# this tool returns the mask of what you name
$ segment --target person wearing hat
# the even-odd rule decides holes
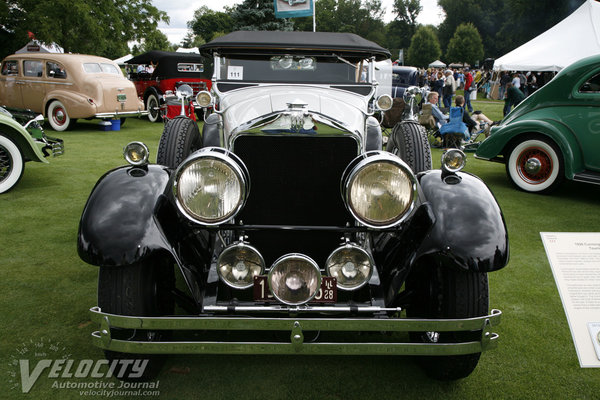
[[[453,76],[453,72],[450,70],[446,70],[444,76],[445,74],[445,80],[443,90],[443,103],[445,108],[450,108],[452,104],[452,98],[456,90],[456,82]]]

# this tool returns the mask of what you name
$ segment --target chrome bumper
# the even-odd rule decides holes
[[[455,355],[476,353],[495,348],[497,344],[498,334],[491,332],[491,327],[500,324],[502,312],[494,309],[489,315],[475,318],[438,320],[393,318],[385,316],[365,318],[314,318],[306,317],[288,318],[275,318],[227,316],[142,317],[126,316],[103,313],[98,306],[90,309],[92,321],[100,324],[100,330],[92,333],[93,344],[106,350],[128,353],[155,354],[290,354],[323,355]],[[275,342],[264,342],[250,341],[246,342],[204,341],[180,341],[156,342],[119,340],[111,337],[111,328],[184,331],[283,331],[291,333],[289,341]],[[477,331],[482,330],[480,339],[472,342],[450,343],[430,343],[390,342],[390,336],[380,335],[382,340],[378,341],[374,335],[368,337],[368,342],[339,343],[325,342],[304,342],[304,332],[312,331],[359,332],[377,332]]]
[[[136,117],[144,116],[148,115],[148,111],[136,110],[138,111],[119,111],[115,110],[115,112],[111,112],[99,113],[95,114],[95,118],[101,119],[105,119],[109,118],[114,119],[124,117]]]

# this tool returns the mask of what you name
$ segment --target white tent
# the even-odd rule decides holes
[[[428,67],[433,68],[442,68],[446,67],[446,64],[439,60],[436,60],[428,65]]]
[[[176,52],[185,53],[198,53],[199,55],[199,50],[197,47],[191,48],[185,48],[179,47],[176,51]]]
[[[126,63],[126,61],[127,61],[134,57],[133,56],[132,54],[126,54],[128,55],[112,60],[119,65],[122,65]]]
[[[58,53],[64,53],[64,49],[55,43],[49,44],[45,44],[33,39],[22,48],[16,51],[16,53]]]
[[[572,14],[556,25],[540,35],[494,61],[494,70],[525,71],[559,71],[573,62],[591,55],[600,54],[600,2],[595,0],[588,0],[576,10]]]

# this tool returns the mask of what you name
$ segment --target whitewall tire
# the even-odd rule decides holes
[[[49,122],[52,128],[56,131],[64,131],[68,129],[71,123],[71,119],[68,114],[67,110],[63,103],[58,100],[53,100],[48,107],[47,116]]]
[[[507,173],[514,184],[520,189],[528,192],[539,193],[548,193],[555,189],[564,179],[564,166],[560,150],[556,144],[547,138],[535,137],[537,138],[527,138],[516,144],[510,152],[506,165]]]
[[[15,143],[8,138],[0,134],[0,193],[3,193],[9,190],[19,182],[24,170],[24,161],[20,150]]]

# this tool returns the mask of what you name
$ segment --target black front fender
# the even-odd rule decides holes
[[[127,166],[110,171],[98,181],[87,202],[80,221],[78,237],[78,252],[81,259],[90,264],[100,266],[122,266],[141,261],[150,255],[163,250],[169,251],[169,246],[155,222],[154,213],[159,198],[165,190],[170,176],[164,167],[156,165],[149,165],[143,168]]]
[[[419,175],[419,180],[427,202],[431,205],[436,221],[430,233],[419,249],[419,256],[431,256],[441,259],[444,264],[449,264],[461,269],[479,272],[491,272],[502,268],[508,263],[509,255],[508,235],[502,212],[495,198],[487,186],[478,177],[465,173],[459,173],[445,177],[441,170],[432,170]]]

